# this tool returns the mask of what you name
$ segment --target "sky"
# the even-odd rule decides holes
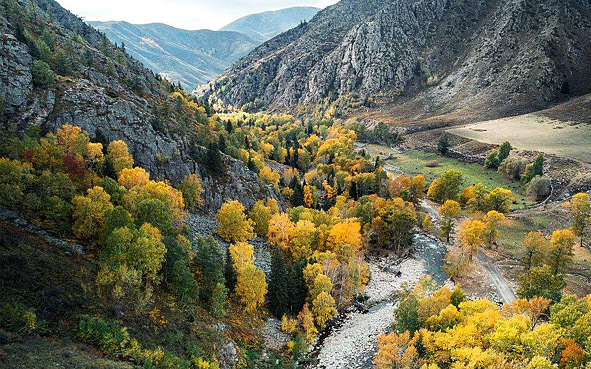
[[[321,8],[334,4],[339,0],[57,0],[60,5],[88,21],[125,21],[138,24],[159,22],[180,28],[193,30],[198,29],[211,29],[216,30],[243,16],[264,11],[275,10],[296,6],[313,6]]]

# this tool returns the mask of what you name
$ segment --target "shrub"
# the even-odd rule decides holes
[[[33,333],[38,330],[41,324],[37,319],[37,317],[33,309],[27,307],[17,302],[12,303],[4,303],[0,305],[0,327],[15,331],[23,331],[29,334]]]
[[[110,325],[100,318],[89,317],[81,319],[79,323],[79,336],[86,341],[99,347],[103,354],[115,358],[134,359],[136,360],[142,358],[142,351],[140,346],[137,341],[129,335],[126,328],[121,328],[115,325]]]
[[[529,198],[535,201],[539,201],[543,200],[548,197],[551,193],[551,179],[546,176],[535,176],[530,182],[527,189],[527,194]]]
[[[55,75],[48,64],[46,62],[39,60],[35,60],[33,63],[32,73],[33,83],[37,86],[44,87],[48,87],[54,84],[55,79]]]
[[[510,179],[516,180],[520,180],[522,175],[523,174],[528,163],[527,160],[521,158],[515,157],[509,157],[502,162],[499,167],[499,172],[503,174]]]

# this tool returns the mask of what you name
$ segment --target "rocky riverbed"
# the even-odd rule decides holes
[[[441,285],[447,283],[445,275],[441,268],[445,254],[445,247],[435,240],[425,235],[415,235],[411,252],[412,257],[401,261],[385,258],[370,261],[371,280],[366,288],[368,311],[353,310],[341,317],[332,330],[318,342],[313,351],[313,355],[317,360],[313,368],[322,369],[359,368],[371,368],[373,358],[377,350],[377,339],[380,335],[388,332],[394,320],[393,314],[397,303],[395,296],[396,292],[401,290],[404,284],[413,285],[424,275],[431,274],[436,282]]]

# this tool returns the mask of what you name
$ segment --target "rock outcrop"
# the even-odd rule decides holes
[[[584,0],[352,0],[344,0],[322,11],[312,20],[265,43],[216,79],[196,90],[196,94],[224,104],[274,110],[303,108],[321,103],[325,104],[347,95],[372,96],[405,107],[395,113],[416,117],[429,117],[456,111],[480,111],[481,115],[503,115],[540,109],[572,94],[583,94],[591,91],[591,4]]]

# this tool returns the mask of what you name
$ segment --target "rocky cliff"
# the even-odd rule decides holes
[[[212,176],[200,165],[203,149],[195,147],[192,130],[156,129],[154,122],[160,119],[155,112],[155,108],[168,100],[169,84],[161,80],[141,64],[121,50],[116,48],[101,34],[61,7],[53,0],[29,0],[21,7],[0,6],[0,91],[4,113],[2,119],[3,128],[24,132],[35,125],[45,131],[52,131],[67,123],[79,126],[90,133],[95,140],[99,137],[108,142],[121,139],[127,143],[137,165],[147,169],[153,178],[168,179],[175,185],[190,173],[197,173],[202,179],[204,186],[204,211],[216,211],[226,199],[238,199],[249,207],[259,198],[276,197],[272,189],[260,181],[255,173],[250,171],[240,162],[224,155],[226,174],[219,176]],[[65,50],[68,55],[69,72],[56,76],[56,82],[50,86],[34,85],[32,75],[33,51],[27,44],[23,34],[44,35]],[[35,10],[23,12],[25,6]]]
[[[402,106],[394,113],[412,119],[431,117],[452,112],[478,112],[495,116],[539,109],[573,94],[580,95],[591,91],[591,2],[584,0],[351,0],[343,0],[337,4],[322,11],[311,21],[262,45],[219,77],[196,90],[196,94],[216,102],[240,107],[248,104],[257,108],[275,110],[302,108],[319,104],[327,105],[341,97],[350,96],[361,100],[372,95],[379,104]]]

